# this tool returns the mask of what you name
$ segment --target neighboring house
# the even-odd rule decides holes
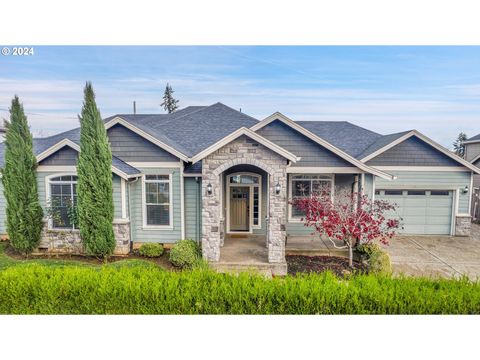
[[[465,159],[470,162],[474,165],[480,168],[480,133],[464,142],[465,146]],[[473,219],[477,221],[480,220],[480,175],[474,175],[473,180],[472,203],[472,207],[471,211]]]
[[[254,234],[264,237],[269,263],[284,265],[286,237],[308,236],[312,231],[302,225],[300,213],[289,205],[288,200],[296,196],[307,196],[311,190],[323,185],[346,188],[367,194],[373,198],[389,199],[399,204],[398,214],[403,218],[404,233],[422,234],[469,235],[470,226],[470,192],[473,174],[480,170],[415,130],[389,135],[382,135],[347,122],[313,121],[295,122],[278,112],[261,121],[219,103],[209,106],[193,106],[165,115],[118,115],[104,119],[113,155],[112,169],[115,211],[114,227],[117,240],[117,253],[127,252],[131,246],[147,242],[173,243],[180,239],[191,238],[201,242],[204,257],[210,261],[219,261],[224,241],[240,234]],[[38,161],[38,185],[41,203],[44,208],[56,198],[62,219],[46,220],[41,247],[49,251],[80,251],[81,247],[75,224],[69,223],[65,204],[76,195],[76,166],[79,148],[79,128],[50,137],[35,139],[34,146]],[[0,206],[0,230],[4,232],[5,208]],[[0,205],[5,203],[2,195]]]

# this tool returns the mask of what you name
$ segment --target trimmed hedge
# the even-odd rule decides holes
[[[474,283],[467,280],[435,280],[423,278],[393,278],[384,276],[364,275],[355,276],[349,279],[340,279],[329,273],[269,279],[247,274],[233,275],[215,273],[207,270],[196,270],[180,272],[162,271],[155,267],[127,267],[113,268],[108,266],[97,268],[79,267],[49,268],[39,265],[27,265],[9,268],[0,272],[0,313],[7,314],[475,314],[480,313],[480,283]]]
[[[146,243],[141,245],[138,251],[139,255],[152,258],[159,257],[164,253],[164,249],[162,245],[158,243]]]
[[[170,251],[169,258],[170,262],[175,266],[180,268],[189,269],[193,268],[196,264],[201,258],[201,251],[199,245],[196,241],[189,239],[184,239],[177,242]]]

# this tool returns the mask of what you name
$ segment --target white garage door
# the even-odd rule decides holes
[[[375,191],[375,199],[382,200],[387,200],[398,205],[398,207],[393,216],[402,218],[403,229],[399,232],[409,234],[450,234],[451,230],[453,197],[453,191],[449,190],[411,190],[395,189],[381,190]]]

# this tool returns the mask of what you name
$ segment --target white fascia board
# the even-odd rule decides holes
[[[466,144],[479,143],[480,141],[480,139],[476,139],[478,140],[467,140],[462,142],[462,144]]]
[[[371,166],[377,169],[387,171],[408,171],[429,172],[471,172],[471,170],[463,166],[407,166]]]
[[[480,169],[475,166],[469,162],[450,151],[442,146],[431,139],[422,134],[416,130],[412,130],[406,134],[373,153],[362,159],[363,162],[366,162],[397,145],[413,136],[417,137],[437,150],[474,172],[480,175]]]
[[[233,141],[239,137],[243,135],[247,136],[259,143],[289,160],[293,162],[298,162],[301,158],[295,155],[258,134],[251,130],[245,127],[243,127],[238,129],[211,146],[192,157],[191,162],[195,163],[222,147]]]
[[[364,171],[356,167],[305,167],[289,166],[286,171],[287,173],[296,174],[351,174],[355,174],[364,173]]]
[[[106,123],[105,126],[106,130],[107,130],[115,125],[119,124],[123,126],[149,141],[153,143],[161,148],[183,160],[189,162],[189,157],[170,146],[164,143],[153,136],[133,125],[124,119],[117,116]]]
[[[469,162],[473,163],[472,164],[476,162],[476,161],[480,159],[480,154]]]
[[[311,132],[279,112],[275,112],[275,113],[256,124],[250,128],[252,131],[256,131],[276,120],[278,120],[297,131],[303,135],[329,150],[343,159],[349,162],[360,169],[364,171],[375,175],[387,180],[393,180],[395,177],[380,170],[374,169],[348,154],[315,134]]]

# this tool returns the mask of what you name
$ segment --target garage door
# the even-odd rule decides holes
[[[380,190],[375,191],[375,198],[379,200],[387,200],[398,205],[398,207],[394,214],[390,214],[390,216],[402,218],[403,229],[399,232],[410,234],[450,234],[451,230],[453,195],[453,191],[449,190],[410,190],[396,189]]]

